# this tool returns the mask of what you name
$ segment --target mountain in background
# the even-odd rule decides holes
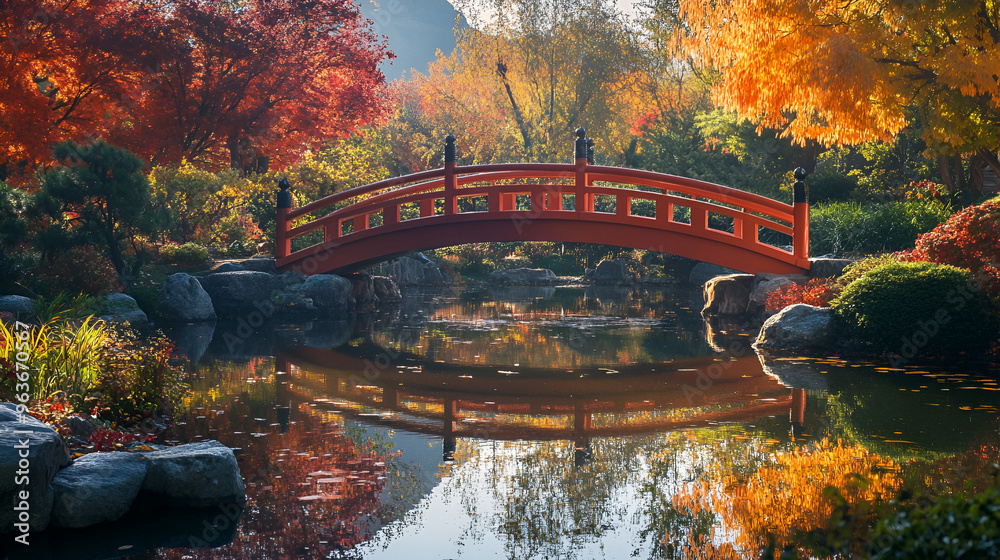
[[[446,0],[360,0],[360,10],[363,15],[374,22],[373,28],[376,34],[386,36],[389,48],[397,56],[393,61],[382,63],[381,68],[388,81],[403,77],[404,72],[410,76],[411,68],[425,74],[429,63],[435,60],[435,54],[439,49],[447,55],[454,50],[456,43],[454,33],[455,22],[460,13]],[[463,28],[469,26],[462,16],[458,24]]]

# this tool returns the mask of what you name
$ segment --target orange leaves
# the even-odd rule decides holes
[[[995,114],[981,106],[997,108],[998,84],[994,77],[998,63],[995,37],[998,30],[998,14],[980,8],[980,4],[939,1],[902,3],[880,0],[858,2],[781,0],[773,2],[742,0],[718,3],[699,0],[680,0],[681,10],[693,32],[683,43],[697,65],[718,68],[724,76],[714,91],[719,104],[765,126],[781,127],[798,142],[813,138],[825,144],[851,144],[890,137],[907,125],[907,106],[918,106],[927,127],[926,139],[954,146],[979,142],[995,147],[998,134],[983,127],[983,117]]]

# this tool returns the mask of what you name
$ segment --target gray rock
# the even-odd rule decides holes
[[[159,303],[158,308],[161,315],[168,320],[187,322],[194,322],[215,320],[217,316],[212,299],[202,286],[200,282],[193,277],[185,273],[177,273],[169,276],[159,290]]]
[[[233,262],[225,262],[212,269],[213,273],[240,271],[247,270],[242,264]]]
[[[107,296],[102,302],[101,307],[100,318],[106,322],[127,324],[135,328],[144,329],[148,327],[148,319],[146,315],[139,307],[135,300],[130,296],[120,293],[115,293]]]
[[[79,528],[116,520],[122,517],[130,508],[143,486],[147,471],[147,463],[138,454],[126,452],[88,454],[78,459],[70,466],[61,470],[53,480],[54,499],[51,522],[55,527]]]
[[[78,415],[72,415],[63,419],[60,424],[68,428],[74,436],[86,440],[97,431],[97,427],[92,423],[86,419]]]
[[[442,284],[446,282],[445,276],[439,268],[435,265],[424,265],[422,269],[423,271],[423,284]]]
[[[752,274],[731,274],[713,278],[703,285],[703,292],[705,303],[702,313],[708,315],[741,315],[747,313],[750,300],[751,291],[755,278]]]
[[[363,273],[357,273],[349,276],[349,280],[352,286],[352,294],[355,301],[355,308],[359,310],[366,310],[372,308],[377,301],[375,291],[374,282],[371,275]]]
[[[205,507],[232,502],[245,503],[246,497],[242,478],[233,450],[216,441],[211,440],[174,447],[159,451],[143,452],[142,456],[149,464],[142,490],[163,499],[168,505],[178,507]]]
[[[850,259],[828,258],[816,258],[810,260],[810,265],[809,276],[812,278],[826,278],[839,276],[845,267],[856,261]]]
[[[494,282],[505,284],[552,284],[558,282],[558,277],[549,269],[514,268],[516,269],[505,269],[493,271],[490,275],[490,280]]]
[[[698,262],[692,269],[688,277],[688,282],[693,285],[698,286],[703,285],[711,279],[718,276],[740,273],[739,271],[704,262]]]
[[[13,295],[7,296],[0,296],[0,312],[7,312],[22,317],[29,315],[34,312],[34,302],[28,297]]]
[[[754,286],[750,295],[749,304],[751,309],[759,310],[764,308],[768,296],[773,292],[786,285],[796,283],[792,280],[783,276],[778,276],[771,278],[758,278]]]
[[[39,531],[48,526],[53,503],[53,493],[51,482],[61,468],[68,466],[72,461],[64,445],[62,437],[51,427],[27,415],[20,421],[13,403],[0,403],[0,505],[0,533],[8,533],[16,530],[15,523],[21,523],[20,512],[15,509],[21,505],[20,492],[25,491],[29,494],[26,501],[28,522],[32,531]],[[22,459],[28,464],[29,471],[26,480],[19,479],[25,474],[20,472]],[[27,457],[20,457],[21,452],[27,453]],[[22,444],[27,446],[27,452],[22,448]]]
[[[380,276],[373,276],[375,295],[381,303],[401,301],[402,297],[399,288],[391,278]]]
[[[423,264],[417,260],[407,257],[400,257],[390,263],[390,267],[391,275],[398,286],[402,287],[422,284],[424,280]]]
[[[355,307],[355,302],[352,291],[353,287],[350,281],[340,276],[334,275],[319,274],[307,277],[301,285],[303,294],[310,299],[317,310],[330,314],[345,314],[351,312]]]
[[[823,350],[831,348],[833,341],[831,309],[802,304],[796,304],[787,307],[765,321],[754,345],[755,348],[770,350],[787,350],[791,351],[812,350]]]
[[[635,282],[636,278],[635,273],[631,270],[630,263],[623,259],[616,259],[612,260],[603,260],[597,266],[591,278],[594,282],[601,283],[612,283],[627,284]]]
[[[202,288],[207,292],[211,299],[216,313],[221,317],[235,317],[257,311],[265,310],[273,308],[272,295],[278,277],[267,273],[247,270],[230,272],[215,273],[199,278]]]
[[[240,263],[243,266],[244,270],[270,273],[275,275],[277,272],[275,264],[275,259],[267,257],[257,257],[245,260]]]

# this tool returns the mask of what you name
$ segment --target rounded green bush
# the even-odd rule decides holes
[[[872,539],[875,559],[976,558],[997,558],[1000,554],[1000,492],[995,488],[972,497],[948,496],[940,498],[928,507],[898,513],[880,521],[874,531]]]
[[[167,245],[162,248],[160,252],[162,257],[165,261],[187,267],[196,267],[204,264],[209,258],[209,253],[205,248],[192,242],[189,242],[182,245]]]
[[[932,351],[976,351],[985,349],[988,344],[996,340],[1000,324],[995,308],[969,271],[951,266],[925,262],[894,262],[874,268],[847,286],[831,306],[842,327],[851,335],[867,342],[876,348],[909,358],[919,352]]]

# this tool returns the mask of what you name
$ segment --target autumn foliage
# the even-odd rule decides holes
[[[829,307],[830,303],[839,293],[838,287],[832,279],[815,278],[810,280],[804,285],[793,283],[787,284],[770,293],[765,301],[765,308],[770,311],[778,311],[787,306],[802,303],[819,307]]]
[[[912,260],[921,260],[950,265],[971,270],[977,282],[985,283],[986,290],[995,295],[1000,293],[1000,226],[1000,200],[994,199],[979,205],[966,208],[955,214],[948,220],[930,232],[922,235],[917,239],[915,248],[907,257]]]
[[[376,65],[390,55],[350,0],[317,0],[312,2],[249,0],[236,5],[218,0],[132,2],[103,0],[64,3],[51,0],[13,0],[0,9],[0,34],[8,38],[0,49],[0,120],[9,123],[0,129],[0,165],[6,173],[26,171],[47,158],[50,146],[58,140],[102,137],[157,163],[172,163],[184,157],[218,167],[231,165],[247,171],[294,161],[306,146],[314,146],[378,119],[384,112],[384,78]]]

